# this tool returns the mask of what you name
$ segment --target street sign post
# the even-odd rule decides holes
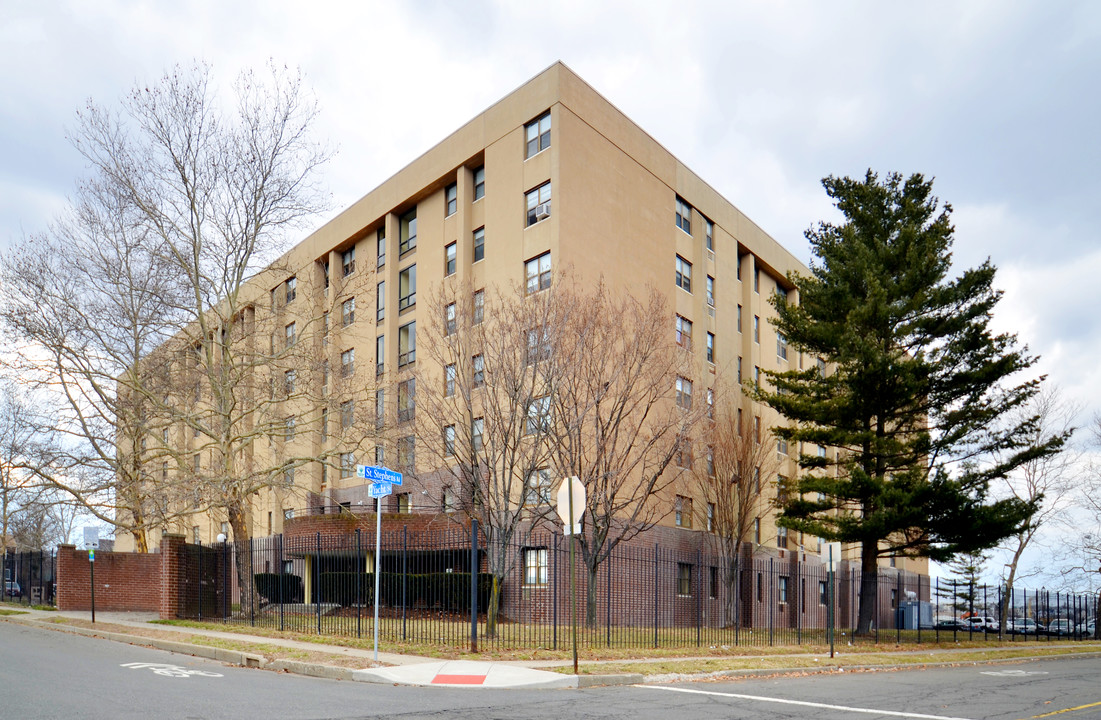
[[[378,662],[379,626],[380,559],[381,551],[381,504],[382,498],[392,494],[393,485],[402,485],[403,474],[384,467],[376,466],[356,465],[356,473],[358,477],[372,481],[369,487],[369,496],[376,499],[376,537],[374,607],[374,660]]]
[[[586,491],[583,484],[575,475],[563,480],[557,493],[557,512],[564,524],[564,534],[570,538],[569,557],[569,578],[571,617],[571,627],[574,673],[578,675],[578,663],[575,586],[575,557],[574,538],[581,533],[581,522],[586,503]]]

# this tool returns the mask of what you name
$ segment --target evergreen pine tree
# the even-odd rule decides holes
[[[996,268],[988,261],[951,279],[952,209],[932,196],[932,183],[917,173],[906,180],[894,172],[881,181],[870,169],[863,180],[829,177],[822,184],[845,218],[844,224],[820,223],[806,232],[814,253],[810,276],[791,275],[798,292],[797,304],[775,295],[776,329],[802,356],[802,370],[774,373],[756,395],[792,422],[775,432],[793,445],[803,443],[800,478],[780,508],[779,524],[819,537],[860,545],[862,581],[857,633],[868,633],[873,617],[880,555],[924,556],[944,561],[957,553],[988,548],[1025,526],[1036,505],[1016,498],[993,500],[987,495],[990,482],[1033,458],[1057,451],[1063,439],[1051,436],[1030,444],[1035,417],[1008,423],[1003,419],[1035,394],[1041,380],[1018,377],[1035,362],[1010,334],[994,334],[988,325],[1001,293],[992,287]],[[815,446],[832,448],[823,459]]]

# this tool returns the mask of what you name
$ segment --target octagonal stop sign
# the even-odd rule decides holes
[[[576,476],[572,476],[563,480],[557,492],[557,512],[564,524],[564,535],[570,535],[581,532],[581,520],[584,512],[586,501],[586,491],[584,486]],[[572,517],[570,510],[571,494],[572,492]]]

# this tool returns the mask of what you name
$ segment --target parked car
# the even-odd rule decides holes
[[[1087,622],[1079,623],[1077,627],[1077,633],[1082,636],[1089,637],[1094,637],[1096,626],[1096,621],[1091,619]]]
[[[1047,631],[1048,635],[1065,636],[1073,635],[1073,624],[1069,619],[1063,618],[1058,618],[1050,622],[1047,627]]]
[[[9,580],[5,582],[4,595],[5,597],[18,598],[22,597],[21,587],[17,581]]]
[[[1044,628],[1030,618],[1016,618],[1018,619],[1008,620],[1006,624],[1006,631],[1010,634],[1038,634],[1044,631]]]
[[[934,629],[942,631],[953,631],[968,632],[971,630],[971,626],[966,620],[951,618],[949,619],[941,619],[934,625]]]
[[[998,632],[998,623],[994,618],[987,616],[974,616],[967,618],[967,620],[974,632]]]

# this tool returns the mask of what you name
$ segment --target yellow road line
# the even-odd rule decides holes
[[[1045,718],[1050,717],[1064,713],[1072,712],[1085,709],[1101,706],[1101,702],[1097,702],[1088,704],[1069,708],[1039,715],[1033,716],[1029,720],[1035,720],[1039,718]]]

